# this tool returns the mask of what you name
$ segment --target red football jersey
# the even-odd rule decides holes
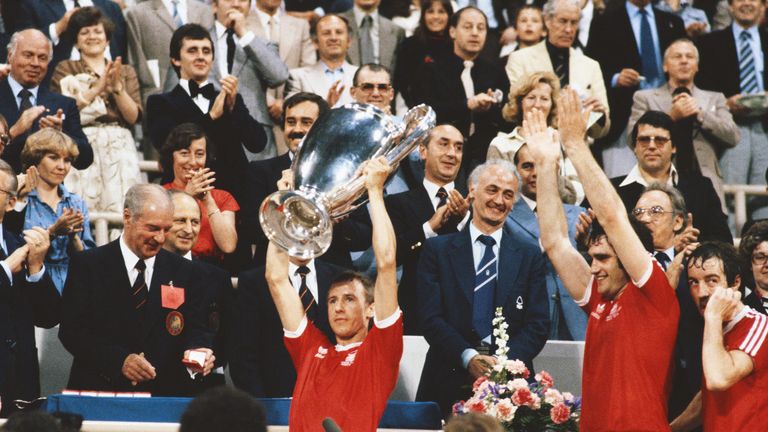
[[[399,310],[396,314],[374,325],[363,342],[342,347],[332,345],[323,334],[305,318],[306,328],[298,328],[299,337],[285,336],[284,341],[297,371],[297,378],[290,410],[289,425],[291,431],[322,431],[322,421],[329,416],[345,431],[375,431],[386,407],[387,401],[396,384],[403,350],[403,329],[402,314]]]
[[[649,269],[640,281],[628,283],[621,295],[614,300],[605,299],[598,293],[596,280],[591,279],[585,298],[578,303],[589,315],[585,346],[582,382],[582,414],[580,424],[582,431],[596,432],[603,431],[668,431],[667,406],[673,367],[673,353],[679,317],[679,307],[674,290],[670,285],[662,268],[655,260],[649,257]]]
[[[753,360],[753,371],[748,375],[725,391],[709,391],[706,387],[706,377],[702,389],[703,419],[704,431],[768,431],[768,418],[765,414],[768,407],[768,352],[764,344],[768,330],[768,317],[746,306],[737,316],[727,324],[724,330],[724,339],[726,351],[739,350],[749,355]]]

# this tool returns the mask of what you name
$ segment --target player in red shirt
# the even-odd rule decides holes
[[[672,357],[680,310],[674,292],[661,268],[648,252],[652,247],[651,233],[637,222],[631,222],[617,193],[594,159],[585,141],[586,121],[578,95],[572,90],[564,90],[558,102],[559,142],[547,130],[543,114],[537,111],[526,115],[523,129],[537,168],[537,206],[542,245],[567,290],[589,316],[586,336],[582,382],[582,413],[580,425],[582,431],[655,431],[668,430],[667,405],[672,369]],[[590,265],[570,242],[558,186],[557,174],[562,152],[560,141],[576,169],[600,225],[594,223],[589,240]]]
[[[288,256],[273,244],[269,245],[267,253],[266,278],[285,332],[285,343],[296,368],[297,376],[290,413],[289,424],[291,431],[319,431],[324,418],[331,417],[345,431],[375,431],[386,407],[387,400],[396,383],[403,346],[403,332],[402,315],[397,302],[396,258],[396,242],[393,228],[384,206],[383,186],[391,169],[383,157],[366,163],[363,171],[366,178],[373,232],[372,242],[377,264],[377,277],[374,285],[360,274],[344,273],[330,285],[327,301],[329,322],[338,342],[335,346],[307,319],[300,298],[288,279]],[[373,317],[374,327],[369,331],[369,322]]]
[[[688,278],[691,295],[705,321],[702,358],[704,375],[701,392],[672,424],[674,431],[688,431],[703,423],[703,431],[768,431],[768,418],[762,415],[768,408],[768,399],[765,394],[768,383],[768,317],[741,303],[739,260],[736,250],[732,245],[718,242],[705,242],[694,251],[688,263]]]

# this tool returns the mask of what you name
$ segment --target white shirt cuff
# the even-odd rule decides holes
[[[35,283],[41,280],[45,271],[45,269],[44,264],[41,269],[41,270],[34,274],[28,275],[26,278],[27,282]],[[3,264],[5,264],[4,261]]]
[[[470,218],[470,213],[468,210],[464,217],[457,225],[457,231],[462,231],[468,222]]]
[[[474,356],[479,355],[478,351],[472,348],[471,348],[464,350],[461,355],[462,359],[462,363],[464,368],[467,369],[469,363]]]
[[[239,45],[244,48],[245,47],[249,45],[255,36],[253,32],[249,30],[244,36],[239,39]]]
[[[305,313],[298,327],[295,331],[290,331],[284,328],[284,336],[288,338],[298,338],[302,335],[306,328],[308,324],[308,320]]]
[[[617,85],[618,79],[620,74],[619,73],[615,73],[617,74],[614,74],[611,80],[611,87],[617,87]]]
[[[25,208],[27,204],[27,201],[25,197],[24,200],[18,199],[14,205],[14,211],[21,213]]]
[[[50,38],[54,46],[59,45],[57,44],[61,41],[60,40],[59,36],[56,31],[56,22],[54,22],[49,25],[49,32]]]
[[[429,221],[428,221],[423,224],[423,230],[425,238],[426,239],[432,238],[437,236],[437,235],[431,228]]]
[[[374,325],[380,329],[384,329],[396,323],[402,313],[400,308],[398,307],[394,313],[388,317],[382,320],[377,320],[374,312]]]

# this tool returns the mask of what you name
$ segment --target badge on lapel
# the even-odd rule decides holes
[[[183,331],[184,327],[184,320],[183,315],[179,312],[174,310],[169,313],[166,318],[166,328],[171,336],[178,336]]]
[[[522,310],[524,305],[523,302],[523,300],[521,296],[518,296],[516,302],[516,307],[518,310]]]

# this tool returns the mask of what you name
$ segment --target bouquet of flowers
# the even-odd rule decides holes
[[[502,314],[502,308],[497,308],[493,322],[494,332],[498,347],[495,354],[497,362],[486,376],[478,378],[473,385],[473,397],[454,405],[453,412],[458,415],[475,412],[493,416],[499,420],[507,431],[578,431],[579,427],[580,399],[567,392],[561,392],[554,388],[554,381],[551,375],[543,370],[535,375],[533,384],[528,382],[530,372],[521,360],[507,360],[507,342],[509,338],[506,332],[508,326]]]

